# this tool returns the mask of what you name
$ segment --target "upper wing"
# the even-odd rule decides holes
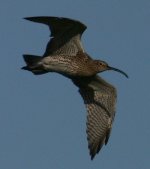
[[[55,17],[46,17],[42,16],[40,17],[28,17],[24,19],[26,19],[35,22],[42,23],[48,25],[51,32],[50,38],[51,36],[51,38],[47,45],[46,52],[45,50],[44,56],[46,56],[56,54],[60,54],[74,56],[80,51],[84,52],[84,50],[81,41],[81,36],[84,31],[85,31],[86,27],[85,25],[78,21],[72,20],[67,18]]]
[[[74,79],[73,82],[79,87],[79,91],[83,99],[87,109],[88,114],[87,119],[87,132],[88,146],[90,151],[91,159],[93,159],[95,155],[99,152],[104,143],[107,144],[109,137],[112,125],[113,120],[115,115],[116,92],[115,88],[111,85],[109,84],[101,78],[97,76],[93,77],[95,78],[87,79],[79,79],[81,80]]]

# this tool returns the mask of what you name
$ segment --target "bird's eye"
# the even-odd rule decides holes
[[[100,65],[102,66],[106,65],[102,62],[100,62]]]

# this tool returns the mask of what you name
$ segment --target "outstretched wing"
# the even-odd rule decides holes
[[[44,56],[59,54],[65,55],[76,56],[77,53],[81,51],[81,52],[85,52],[84,51],[81,41],[81,36],[84,31],[85,31],[86,27],[85,25],[78,21],[69,19],[68,18],[54,17],[48,17],[43,16],[39,17],[28,17],[24,19],[26,19],[35,22],[42,23],[48,25],[51,32],[50,38],[51,37],[50,41],[48,42],[46,50],[43,56],[46,57]]]
[[[79,87],[79,91],[83,99],[87,109],[88,114],[87,117],[87,132],[88,146],[90,151],[91,159],[93,159],[96,154],[97,153],[98,153],[103,145],[103,144],[107,144],[109,137],[112,125],[113,120],[115,115],[116,92],[115,88],[111,85],[98,76],[93,77],[95,78],[87,79],[73,79],[73,82]]]

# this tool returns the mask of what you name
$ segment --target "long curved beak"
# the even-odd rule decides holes
[[[113,70],[118,72],[122,74],[127,78],[128,78],[128,75],[126,73],[119,69],[112,67],[108,66],[108,70]]]

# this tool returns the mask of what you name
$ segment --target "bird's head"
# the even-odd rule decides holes
[[[107,70],[111,70],[116,71],[122,74],[126,77],[128,78],[128,76],[125,72],[121,70],[110,66],[104,61],[99,60],[95,60],[95,61],[97,65],[98,72],[102,72]]]

